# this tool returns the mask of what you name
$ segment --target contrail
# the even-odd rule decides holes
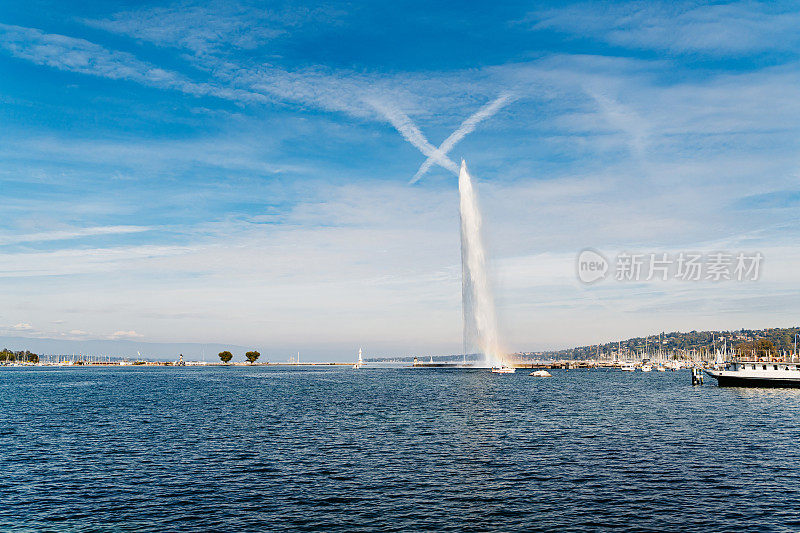
[[[585,88],[585,92],[597,103],[606,121],[629,137],[630,150],[634,156],[641,160],[645,160],[650,134],[646,121],[633,110],[601,92]]]
[[[434,155],[424,154],[429,156],[428,157],[408,184],[413,184],[420,180],[434,163],[438,163],[443,158],[448,160],[447,155],[452,148],[469,133],[473,132],[479,123],[489,118],[495,114],[513,98],[510,94],[501,94],[498,98],[486,104],[462,123],[457,130],[452,133],[439,147]]]
[[[453,172],[454,174],[458,174],[459,168],[456,163],[451,160],[443,153],[431,144],[407,115],[398,109],[394,107],[387,106],[381,102],[375,101],[369,101],[368,103],[385,117],[403,136],[406,140],[416,147],[425,155],[434,162]]]

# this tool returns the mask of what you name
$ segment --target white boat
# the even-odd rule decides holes
[[[646,363],[641,366],[641,371],[644,372],[648,372],[652,371],[652,366],[649,364]]]
[[[537,370],[529,374],[530,376],[539,377],[552,377],[552,375],[546,370]]]
[[[659,372],[665,372],[666,370],[663,365],[659,364],[656,369]]]
[[[635,369],[634,363],[630,362],[622,362],[620,366],[620,370],[623,371],[628,371],[632,372],[636,370]]]
[[[515,368],[504,365],[493,367],[492,366],[491,371],[492,373],[496,373],[509,374],[515,373]]]
[[[363,366],[362,353],[362,349],[360,348],[359,347],[358,360],[353,366],[353,369],[359,369]]]
[[[717,380],[719,386],[762,387],[800,387],[800,363],[749,361],[729,362],[720,370],[707,369],[705,373]]]

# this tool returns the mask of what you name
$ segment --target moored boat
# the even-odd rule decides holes
[[[515,368],[509,366],[503,365],[499,366],[496,366],[491,368],[491,372],[493,373],[497,373],[508,374],[515,373]]]
[[[707,369],[706,373],[717,381],[719,386],[760,387],[800,387],[800,363],[752,361],[738,361],[729,363],[720,369]]]

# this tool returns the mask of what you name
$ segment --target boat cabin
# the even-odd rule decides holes
[[[735,371],[796,371],[800,372],[800,362],[794,363],[779,362],[747,361],[741,362],[731,362],[728,366],[728,370]]]

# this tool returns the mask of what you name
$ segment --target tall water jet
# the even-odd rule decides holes
[[[488,278],[486,263],[486,254],[481,233],[482,221],[475,190],[464,160],[462,160],[459,176],[461,243],[462,273],[462,306],[464,325],[464,345],[465,353],[475,342],[484,356],[484,361],[487,366],[501,366],[503,358],[499,348],[494,300]]]

